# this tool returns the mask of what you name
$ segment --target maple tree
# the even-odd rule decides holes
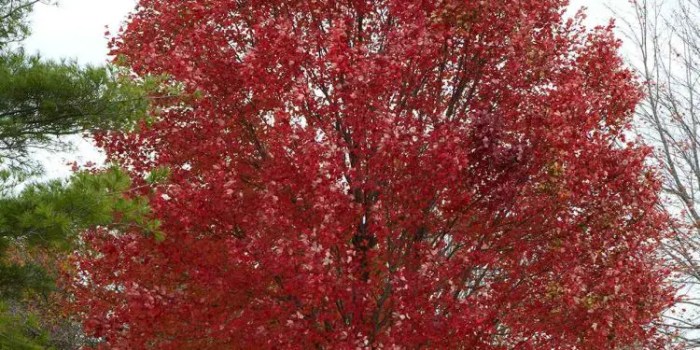
[[[114,53],[139,76],[168,75],[171,86],[184,90],[186,98],[158,99],[151,118],[135,132],[112,132],[96,136],[112,161],[130,169],[136,191],[148,197],[165,239],[156,239],[137,230],[92,230],[84,235],[86,248],[75,257],[77,276],[72,278],[73,308],[84,321],[85,330],[106,348],[333,348],[604,349],[665,346],[652,324],[674,298],[655,250],[667,231],[665,215],[657,209],[659,183],[645,162],[649,149],[625,138],[632,113],[641,95],[632,75],[617,56],[618,43],[609,26],[588,30],[582,24],[583,13],[565,19],[566,0],[420,1],[416,0],[326,1],[141,0],[123,33],[113,41]]]

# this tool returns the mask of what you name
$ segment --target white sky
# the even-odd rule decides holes
[[[575,11],[582,7],[586,7],[588,16],[588,24],[592,26],[595,25],[607,24],[608,21],[612,15],[608,9],[606,5],[615,0],[570,0],[569,10]],[[625,0],[616,0],[618,2],[628,2]]]
[[[32,36],[24,43],[28,52],[39,52],[47,58],[74,58],[83,64],[101,64],[105,62],[107,55],[107,41],[105,37],[105,26],[108,26],[112,33],[116,33],[125,17],[135,6],[136,0],[59,0],[58,6],[38,4],[31,15]]]
[[[81,64],[101,65],[107,61],[107,39],[104,34],[106,25],[112,33],[117,33],[126,16],[135,6],[137,0],[59,0],[58,6],[38,4],[31,16],[32,34],[25,43],[25,49],[30,53],[39,52],[44,58],[59,59],[74,59]],[[104,159],[96,149],[87,142],[79,138],[74,138],[76,146],[74,152],[57,154],[45,152],[37,152],[37,158],[43,162],[49,178],[63,177],[69,175],[70,171],[66,163],[76,161],[83,163],[87,161],[100,162]],[[571,0],[571,8],[588,7],[589,25],[606,24],[611,15],[605,6],[610,0]],[[627,3],[623,0],[613,0],[620,3]]]

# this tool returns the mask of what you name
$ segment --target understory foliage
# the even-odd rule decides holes
[[[157,240],[138,229],[92,230],[84,235],[85,250],[75,257],[74,310],[83,319],[86,332],[105,348],[140,349],[305,348],[582,349],[663,348],[664,342],[651,325],[673,300],[673,291],[664,282],[668,275],[654,252],[667,231],[665,215],[657,210],[659,182],[644,163],[650,149],[625,139],[632,113],[641,96],[638,87],[616,53],[619,45],[608,27],[586,30],[580,16],[564,19],[565,0],[420,1],[416,0],[326,1],[141,0],[125,31],[114,42],[114,53],[139,76],[166,74],[190,99],[158,99],[150,121],[134,132],[100,134],[97,139],[113,161],[130,170],[136,190],[147,196],[166,239]]]

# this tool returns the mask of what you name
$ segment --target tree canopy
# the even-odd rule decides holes
[[[229,348],[334,348],[595,349],[662,348],[665,344],[652,324],[673,300],[673,290],[664,283],[668,274],[654,251],[667,232],[666,217],[657,207],[660,183],[645,163],[649,149],[626,138],[631,117],[641,95],[631,72],[623,66],[611,26],[587,30],[580,15],[565,19],[565,0],[420,1],[416,0],[326,1],[141,0],[125,31],[113,43],[114,52],[138,75],[166,74],[192,98],[160,100],[150,113],[154,121],[129,132],[99,134],[99,141],[112,161],[130,170],[135,191],[148,197],[166,239],[159,242],[135,229],[115,230],[94,229],[84,235],[86,249],[76,257],[72,291],[87,334],[102,341],[102,348],[214,349]],[[153,185],[142,180],[155,169],[170,169],[166,181]]]

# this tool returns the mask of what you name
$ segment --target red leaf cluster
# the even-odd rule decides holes
[[[87,331],[113,349],[295,348],[606,349],[661,346],[650,324],[672,300],[673,291],[663,283],[667,274],[653,252],[666,231],[664,215],[655,208],[659,184],[644,164],[648,149],[624,140],[631,114],[640,96],[631,73],[622,65],[610,27],[587,31],[577,18],[564,20],[565,0],[341,0],[142,0],[124,33],[112,44],[138,75],[166,74],[194,98],[164,99],[153,110],[155,122],[131,133],[102,135],[100,141],[112,160],[129,168],[137,181],[155,167],[166,166],[173,172],[167,183],[145,190],[167,237],[162,243],[138,233],[91,232],[84,237],[89,251],[77,257],[80,274],[72,288]]]

